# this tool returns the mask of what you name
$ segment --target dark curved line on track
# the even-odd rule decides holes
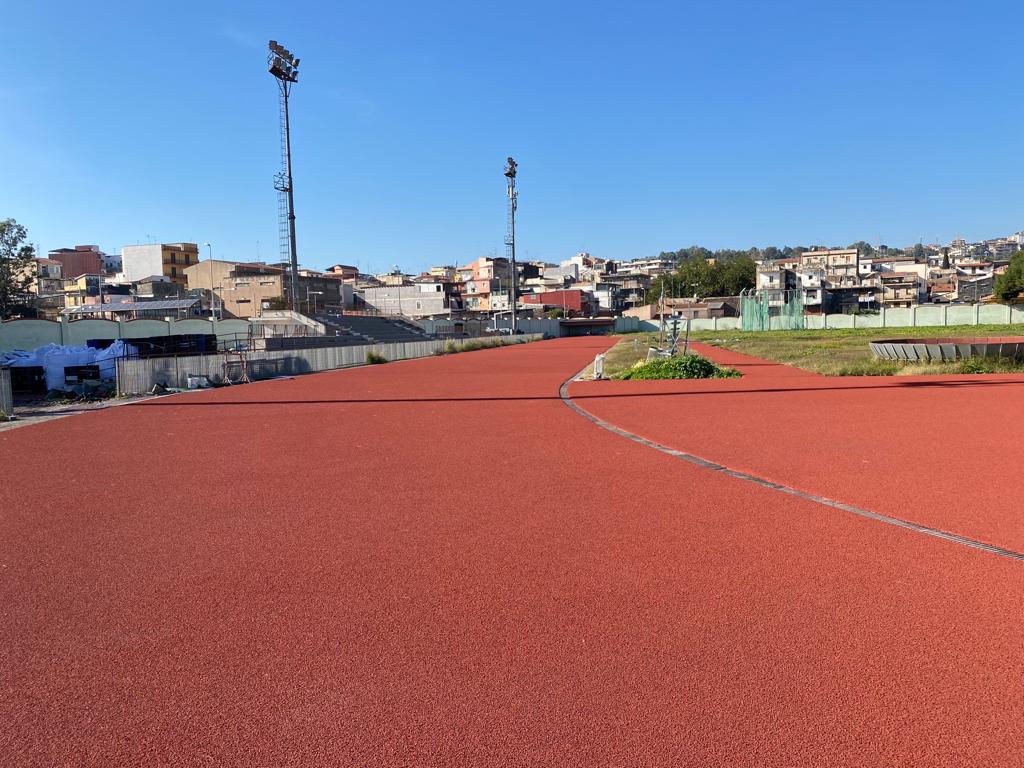
[[[648,392],[625,392],[586,394],[576,395],[576,400],[619,398],[661,398],[712,395],[773,394],[795,392],[816,392],[855,391],[873,389],[948,387],[958,388],[984,386],[1024,386],[1023,379],[1011,381],[956,381],[867,384],[860,386],[771,387],[747,389],[719,389],[684,391]],[[215,400],[192,402],[180,399],[167,400],[165,395],[145,402],[124,402],[124,407],[209,407],[239,405],[312,405],[337,404],[437,403],[539,401],[565,399],[549,395],[513,395],[498,396],[335,399],[329,399],[222,401]]]
[[[1024,553],[1007,549],[938,529],[933,528],[868,510],[856,506],[792,488],[743,471],[733,469],[698,456],[674,449],[627,431],[601,419],[578,406],[569,395],[569,387],[575,376],[562,383],[559,392],[560,398],[568,407],[587,420],[612,433],[680,460],[744,481],[772,490],[907,530],[1018,561],[1024,560]]]

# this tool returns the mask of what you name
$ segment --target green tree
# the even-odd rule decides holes
[[[548,319],[559,319],[564,317],[566,312],[561,308],[552,308],[547,310],[545,314]]]
[[[856,248],[862,257],[869,258],[873,257],[875,253],[875,250],[872,245],[865,241],[861,240],[853,243],[848,246],[848,248],[852,249]]]
[[[30,290],[35,279],[33,260],[35,256],[34,248],[26,243],[28,230],[13,219],[0,220],[0,320],[29,310]]]
[[[1006,271],[995,278],[993,292],[996,298],[1001,302],[1006,303],[1016,298],[1024,289],[1024,251],[1019,250],[1012,256]]]
[[[683,261],[676,271],[659,276],[652,281],[652,285],[647,294],[647,303],[658,303],[663,285],[667,298],[681,298],[738,295],[742,290],[754,287],[756,275],[756,264],[745,252],[715,251],[715,264],[702,257],[690,257]]]

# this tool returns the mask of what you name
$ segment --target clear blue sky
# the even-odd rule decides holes
[[[503,251],[505,207],[503,163],[509,153],[520,162],[520,255],[556,261],[582,249],[609,258],[638,257],[693,244],[722,247],[851,242],[862,238],[897,245],[936,238],[997,236],[1024,228],[1020,186],[1024,148],[1021,90],[1024,72],[1016,38],[1024,20],[1020,3],[798,2],[622,2],[268,3],[260,2],[9,3],[5,6],[0,89],[0,146],[4,148],[0,217],[17,217],[43,249],[93,242],[109,251],[147,240],[212,242],[217,258],[250,259],[277,256],[276,199],[271,180],[278,164],[277,103],[264,55],[267,39],[276,38],[302,58],[302,76],[292,98],[299,261],[314,268],[341,261],[380,271],[395,263],[410,271]]]

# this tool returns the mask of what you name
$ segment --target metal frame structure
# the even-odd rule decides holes
[[[517,195],[516,186],[517,164],[513,157],[508,157],[504,175],[507,179],[508,211],[506,242],[507,253],[510,265],[511,273],[510,329],[514,335],[517,331],[518,287],[518,274],[516,262],[515,233],[515,218],[517,207]]]
[[[298,262],[297,258],[290,134],[289,101],[291,86],[297,82],[299,59],[274,40],[269,40],[268,69],[275,79],[279,89],[282,168],[275,176],[274,185],[279,194],[279,235],[282,261],[290,261],[290,280],[291,306],[293,311],[298,311]]]

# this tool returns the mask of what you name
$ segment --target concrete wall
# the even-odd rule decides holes
[[[1024,307],[1012,307],[1005,305],[930,305],[926,304],[913,307],[884,309],[873,315],[806,315],[804,326],[808,329],[837,328],[901,328],[991,324],[1024,324]]]
[[[13,413],[13,399],[11,385],[10,370],[7,368],[0,368],[0,422],[9,419]]]
[[[426,357],[443,350],[447,342],[439,339],[426,341],[279,351],[270,351],[248,354],[246,362],[251,379],[262,379],[364,365],[368,352],[373,352],[391,361]],[[177,356],[176,357],[117,360],[117,386],[119,394],[142,394],[150,391],[156,383],[175,388],[186,388],[188,375],[201,375],[216,379],[224,377],[231,379],[238,378],[240,361],[236,355],[226,359],[224,355]],[[505,343],[525,343],[542,339],[540,334],[525,334],[505,339]]]
[[[723,317],[721,318],[696,318],[691,320],[691,331],[699,331],[736,330],[740,329],[740,318],[736,317]],[[660,323],[656,320],[640,320],[636,329],[640,331],[660,331]],[[618,323],[615,328],[618,332]]]
[[[15,349],[30,350],[50,343],[68,345],[83,345],[90,339],[126,339],[185,334],[214,334],[221,338],[239,335],[248,336],[250,332],[250,323],[245,320],[229,320],[215,321],[192,319],[169,321],[146,319],[126,321],[116,321],[97,319],[86,319],[71,321],[57,321],[25,319],[0,322],[0,351],[10,351]]]

